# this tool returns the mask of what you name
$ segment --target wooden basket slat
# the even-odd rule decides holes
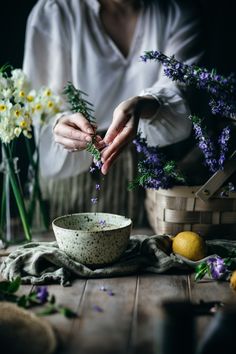
[[[206,202],[201,201],[195,194],[199,187],[187,187],[176,187],[169,190],[147,190],[145,205],[149,222],[156,234],[161,234],[165,233],[174,235],[184,230],[196,231],[209,238],[213,237],[221,237],[236,238],[236,193],[230,193],[228,198],[220,197],[220,192]]]

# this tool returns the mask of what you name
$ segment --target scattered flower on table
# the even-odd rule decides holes
[[[104,312],[103,308],[102,308],[98,305],[94,304],[92,307],[92,308],[95,312],[99,312],[100,313]]]
[[[211,278],[215,280],[217,280],[226,279],[230,272],[229,268],[232,262],[232,261],[231,257],[225,258],[223,258],[219,256],[215,256],[208,258],[206,261],[202,262],[196,267],[195,272],[195,280],[199,280],[203,278],[206,274]]]
[[[43,304],[47,302],[49,295],[48,288],[45,286],[40,286],[36,287],[37,300],[38,299]]]
[[[218,256],[214,257],[212,257],[207,260],[207,265],[212,278],[217,280],[223,278],[228,272],[227,264],[226,264],[224,259]]]
[[[77,313],[65,306],[56,303],[56,299],[54,295],[50,295],[47,286],[37,286],[35,290],[31,291],[29,295],[17,295],[17,292],[20,288],[21,284],[21,279],[22,278],[18,277],[12,281],[0,281],[0,301],[9,301],[17,304],[17,305],[26,309],[29,309],[36,306],[40,306],[40,311],[37,311],[36,314],[41,316],[44,315],[49,315],[53,314],[58,313],[68,318],[72,318],[77,317]]]
[[[108,288],[104,286],[102,286],[98,289],[105,292],[110,296],[114,296],[115,294],[112,289]]]

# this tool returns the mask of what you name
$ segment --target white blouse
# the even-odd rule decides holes
[[[26,35],[23,69],[30,79],[34,88],[47,85],[60,95],[67,81],[72,81],[75,86],[88,93],[90,102],[94,105],[97,124],[100,131],[107,130],[111,122],[114,109],[120,102],[133,96],[151,94],[160,99],[162,105],[151,119],[140,119],[139,129],[148,140],[149,144],[163,146],[178,142],[188,137],[191,131],[191,122],[188,117],[190,112],[188,107],[175,83],[163,75],[161,64],[155,62],[143,63],[140,59],[140,55],[146,50],[159,50],[168,55],[174,54],[177,58],[190,63],[196,62],[200,55],[188,55],[189,49],[193,48],[197,31],[197,22],[192,13],[181,10],[173,0],[163,6],[163,2],[156,1],[141,11],[137,24],[128,56],[124,57],[112,40],[105,32],[99,17],[100,3],[96,0],[38,0],[28,19]],[[51,124],[44,126],[40,133],[39,141],[40,163],[41,176],[56,178],[64,178],[82,173],[88,169],[91,163],[91,156],[85,151],[70,153],[53,140],[52,126],[56,120],[52,119]],[[35,134],[39,136],[39,127],[35,126]]]

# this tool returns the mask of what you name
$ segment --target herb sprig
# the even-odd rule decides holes
[[[89,97],[86,93],[81,90],[77,89],[71,82],[68,82],[66,86],[64,88],[63,93],[67,96],[67,100],[73,113],[81,113],[94,127],[96,120],[93,114],[94,112],[93,106],[84,96]],[[92,141],[93,142],[88,143],[87,146],[86,150],[90,153],[92,154],[93,158],[97,161],[101,161],[101,156],[100,152],[96,147],[94,143],[95,143],[96,136],[94,134]]]
[[[42,310],[38,311],[37,315],[43,316],[58,313],[68,318],[72,318],[77,317],[77,314],[69,308],[62,305],[56,304],[56,299],[54,295],[50,295],[46,286],[37,286],[30,294],[26,295],[22,295],[20,296],[15,293],[20,289],[21,283],[21,279],[22,278],[18,277],[12,281],[0,281],[0,301],[7,301],[15,303],[20,307],[27,309],[37,306],[43,306]]]
[[[141,154],[141,158],[138,164],[138,173],[135,179],[129,183],[128,189],[133,190],[139,186],[146,188],[156,189],[163,188],[170,188],[177,184],[185,184],[185,179],[182,173],[179,171],[175,161],[171,160],[167,160],[165,156],[158,147],[154,147],[148,146],[146,139],[142,137],[139,133],[136,139],[132,142],[135,144],[137,152]]]

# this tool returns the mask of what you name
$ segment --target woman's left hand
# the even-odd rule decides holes
[[[137,133],[138,125],[140,117],[144,118],[148,118],[152,116],[160,106],[157,100],[151,96],[135,96],[120,103],[115,109],[113,115],[113,120],[103,140],[107,146],[101,153],[103,165],[101,170],[103,174],[107,174],[108,170],[124,148],[133,140]]]

